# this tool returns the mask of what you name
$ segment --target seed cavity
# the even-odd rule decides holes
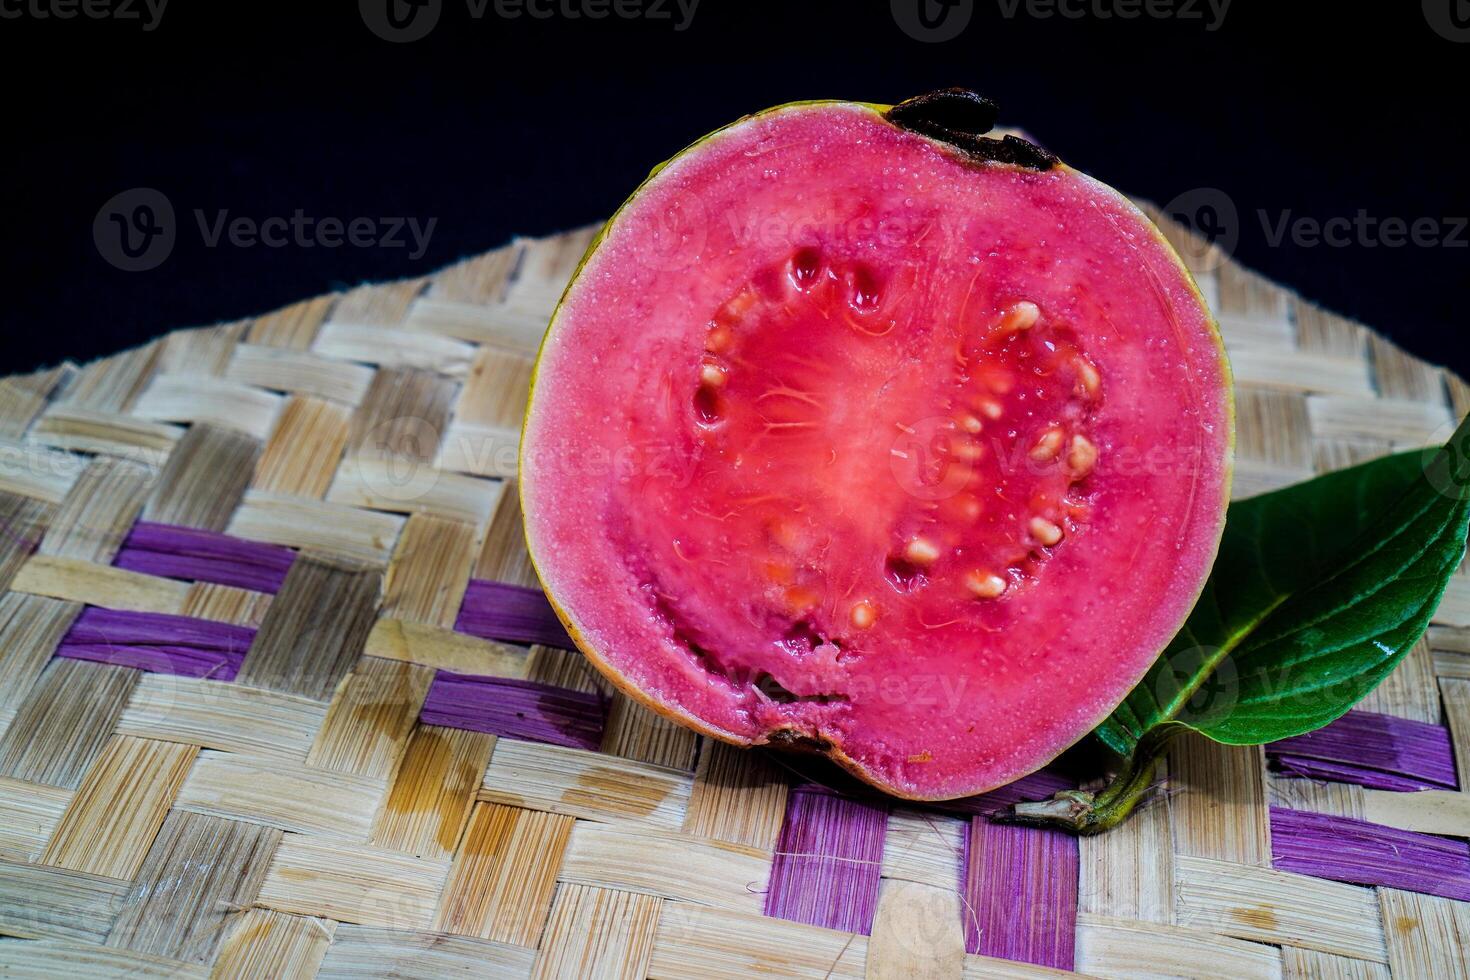
[[[1050,547],[1060,542],[1063,536],[1063,531],[1058,525],[1042,517],[1033,517],[1029,524],[1030,533],[1038,542],[1045,546]]]
[[[821,254],[815,247],[806,247],[798,250],[793,256],[791,262],[790,277],[794,285],[802,291],[807,291],[816,282],[821,270]]]
[[[1029,452],[1029,457],[1036,461],[1048,461],[1056,458],[1060,450],[1064,437],[1062,432],[1059,428],[1053,427],[1044,432]]]
[[[870,313],[877,309],[881,302],[881,287],[875,275],[868,269],[861,267],[852,272],[850,304],[854,310],[860,313]]]
[[[693,398],[694,411],[698,420],[705,426],[714,426],[722,420],[723,414],[722,400],[716,389],[708,385],[702,384],[696,388]]]
[[[965,578],[965,585],[974,596],[981,599],[994,599],[999,597],[1006,591],[1008,583],[1006,579],[992,572],[976,570],[968,573]]]
[[[1098,451],[1095,445],[1083,435],[1077,434],[1072,437],[1067,454],[1067,464],[1075,478],[1080,479],[1091,473],[1097,461]]]

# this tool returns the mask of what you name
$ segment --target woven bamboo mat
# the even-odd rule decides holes
[[[1470,578],[1456,578],[1431,633],[1384,686],[1326,737],[1256,750],[1182,741],[1159,768],[1169,793],[1117,831],[1091,840],[988,824],[982,813],[1007,795],[941,809],[849,798],[803,782],[768,758],[699,739],[610,692],[549,621],[522,546],[514,487],[515,449],[533,354],[556,297],[591,236],[588,231],[516,243],[427,277],[320,297],[244,322],[178,333],[103,361],[0,381],[0,936],[0,974],[19,976],[435,977],[1044,977],[1069,969],[1100,977],[1465,977],[1470,935],[1470,815],[1459,787],[1470,763]],[[1192,264],[1227,336],[1239,389],[1239,495],[1434,439],[1470,407],[1470,386],[1246,271],[1161,219]],[[1041,774],[1020,788],[1044,794],[1056,780]]]

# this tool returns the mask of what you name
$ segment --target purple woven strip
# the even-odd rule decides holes
[[[590,750],[600,748],[606,719],[606,704],[598,695],[526,681],[488,676],[461,675],[441,670],[436,674],[419,717],[426,724],[465,729],[506,737]]]
[[[811,783],[792,789],[772,867],[765,905],[765,915],[848,932],[870,934],[877,906],[888,812],[885,806],[853,800]]]
[[[278,592],[296,555],[290,548],[250,541],[214,532],[140,521],[132,529],[114,560],[115,567],[158,576],[211,583],[270,593]]]
[[[1291,775],[1357,784],[1376,789],[1397,790],[1458,789],[1457,775],[1449,733],[1442,726],[1364,711],[1352,711],[1325,727],[1309,733],[1269,744],[1265,750],[1274,768]]]
[[[234,679],[255,635],[255,629],[230,624],[188,617],[87,607],[79,616],[58,647],[56,656],[127,666],[147,671],[226,681]]]
[[[457,631],[484,638],[517,643],[533,643],[571,649],[573,644],[542,590],[485,580],[470,580],[455,626]]]
[[[1077,838],[1065,832],[994,823],[981,814],[972,817],[964,849],[962,905],[967,952],[1066,970],[1074,969],[1080,852]]]
[[[1382,886],[1435,895],[1470,902],[1470,842],[1396,829],[1343,817],[1272,807],[1269,812],[1275,868],[1353,884]]]

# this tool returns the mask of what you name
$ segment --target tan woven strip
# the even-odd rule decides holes
[[[66,390],[58,400],[58,404],[110,415],[125,413],[151,379],[156,370],[161,344],[155,341],[131,350],[93,362],[81,368]]]
[[[434,921],[434,929],[523,946],[536,946],[546,922],[557,878],[574,820],[570,817],[481,802],[474,808]]]
[[[260,453],[260,441],[252,436],[202,423],[188,430],[169,456],[145,511],[147,520],[223,532],[240,503]]]
[[[500,489],[500,483],[472,476],[438,469],[429,464],[410,459],[390,457],[380,458],[361,453],[344,460],[327,495],[328,502],[401,513],[426,513],[483,527],[493,512]],[[405,426],[422,432],[425,444],[438,438],[434,431],[406,422]]]
[[[320,980],[358,980],[365,976],[389,976],[397,980],[442,980],[446,977],[468,977],[521,978],[529,976],[535,954],[534,950],[464,937],[424,932],[344,924],[337,929],[335,938],[317,975]]]
[[[391,553],[404,521],[402,517],[304,498],[249,491],[244,503],[235,513],[227,530],[230,534],[249,539],[336,554],[346,558],[382,565]]]
[[[323,700],[329,698],[360,655],[376,614],[381,575],[378,571],[303,553],[294,563],[263,622],[237,676],[237,683]]]
[[[1282,951],[1282,980],[1392,980],[1388,968],[1381,964],[1291,947],[1284,947]]]
[[[414,301],[412,310],[416,311],[425,302],[440,301],[483,304],[498,303],[504,296],[508,284],[520,259],[522,248],[519,243],[514,243],[463,260],[436,273],[430,282],[425,294]]]
[[[376,846],[436,860],[452,858],[468,819],[496,743],[495,736],[460,729],[420,726],[414,730],[384,804],[375,821],[370,842]]]
[[[426,296],[416,301],[410,311],[405,328],[418,332],[456,338],[522,355],[534,355],[545,331],[547,318],[544,313],[506,304],[476,306]]]
[[[236,346],[244,336],[249,323],[240,322],[226,325],[175,331],[162,339],[158,368],[160,373],[192,374],[207,377],[222,377]]]
[[[1127,822],[1106,833],[1079,838],[1080,882],[1078,907],[1080,912],[1165,924],[1175,922],[1175,871],[1173,810],[1167,794],[1157,798],[1140,807]],[[1168,785],[1168,760],[1160,760],[1155,768],[1154,780]]]
[[[18,572],[10,586],[13,591],[79,602],[115,609],[177,615],[189,597],[190,586],[183,582],[74,559],[35,554]]]
[[[323,320],[339,299],[335,294],[328,294],[296,303],[260,317],[249,325],[245,338],[246,343],[300,350],[308,348]]]
[[[160,374],[135,402],[131,415],[146,421],[203,424],[243,434],[257,440],[264,440],[270,433],[281,408],[283,396],[260,388],[220,379],[183,374]]]
[[[476,540],[475,529],[472,525],[423,514],[411,516],[401,533],[385,584],[384,616],[446,628],[453,628],[469,581]]]
[[[1470,677],[1464,678],[1444,678],[1439,682],[1444,702],[1444,709],[1452,737],[1458,773],[1460,788],[1470,790]]]
[[[1078,915],[1076,966],[1081,973],[1094,973],[1101,977],[1181,976],[1186,977],[1228,977],[1234,980],[1274,980],[1281,975],[1281,954],[1278,948],[1217,935],[1205,930],[1137,922],[1132,920],[1083,914]]]
[[[303,698],[213,681],[148,673],[140,678],[132,697],[117,724],[117,733],[178,742],[222,751],[298,763],[303,760],[325,716],[326,706]]]
[[[76,369],[68,365],[26,375],[8,377],[0,380],[0,437],[21,437],[27,430],[46,405],[49,398],[75,374]]]
[[[146,467],[125,461],[105,458],[95,458],[82,472],[60,507],[40,548],[40,553],[106,564],[112,561],[128,532],[136,521],[148,496],[155,474]]]
[[[370,385],[375,370],[364,365],[334,360],[309,351],[253,344],[241,344],[236,348],[227,372],[229,379],[244,384],[284,391],[294,395],[352,406],[360,403]]]
[[[1467,980],[1470,976],[1470,961],[1463,952],[1470,943],[1470,905],[1447,899],[1381,887],[1378,891],[1391,972],[1395,978],[1433,978],[1437,980]]]
[[[490,641],[440,628],[385,618],[376,621],[370,634],[364,651],[366,655],[410,662],[461,673],[524,678],[529,665],[529,656],[524,648]]]
[[[566,688],[587,693],[610,694],[611,685],[580,653],[536,644],[531,650],[526,669],[526,679],[549,686]]]
[[[687,773],[615,757],[565,747],[504,739],[498,741],[479,794],[479,800],[532,808],[590,820],[628,822],[643,826],[677,830],[684,821],[692,780]]]
[[[882,881],[877,910],[867,948],[866,977],[872,980],[912,980],[916,977],[961,977],[965,956],[960,897],[958,892],[907,881]]]
[[[475,578],[503,582],[530,587],[538,587],[538,581],[526,549],[517,485],[510,480],[505,486],[485,536],[484,542],[473,574]]]
[[[750,847],[697,839],[678,833],[646,829],[628,824],[605,824],[578,820],[573,830],[561,872],[562,881],[644,892],[682,901],[693,901],[731,910],[759,912],[762,908],[771,855]]]
[[[10,494],[20,498],[29,498],[57,507],[66,498],[86,464],[85,459],[77,455],[32,444],[0,440],[0,493]]]
[[[287,401],[260,458],[251,487],[262,492],[322,499],[326,494],[347,441],[349,414],[344,406],[314,398],[294,397]]]
[[[399,930],[428,928],[449,868],[448,862],[427,860],[367,846],[298,835],[286,835],[261,888],[257,904],[277,910]]]
[[[914,882],[960,894],[963,850],[969,819],[944,814],[928,810],[896,806],[889,815],[883,851],[882,877]]]
[[[662,901],[651,896],[582,886],[567,885],[559,889],[532,976],[541,980],[558,980],[565,977],[594,977],[607,980],[644,980],[653,950]]]
[[[1268,867],[1271,855],[1266,799],[1263,753],[1259,747],[1227,747],[1201,737],[1187,736],[1176,740],[1168,756],[1171,786],[1179,790],[1171,802],[1177,854],[1216,858],[1246,865]]]
[[[45,978],[70,977],[113,977],[131,980],[204,980],[210,974],[203,967],[129,951],[69,942],[10,942],[0,947],[0,967],[13,972],[13,976]]]
[[[1370,822],[1416,832],[1449,836],[1470,837],[1470,791],[1444,791],[1398,792],[1365,790],[1363,796],[1364,818]]]
[[[386,792],[386,781],[341,773],[332,773],[277,759],[255,758],[232,753],[209,751],[201,753],[178,794],[176,806],[179,810],[249,821],[286,830],[364,842],[369,835],[374,811]]]
[[[181,426],[146,421],[68,405],[56,405],[49,408],[28,435],[37,444],[63,449],[119,456],[154,467],[161,467],[174,446],[179,442],[186,430]]]
[[[52,659],[18,708],[13,721],[0,740],[0,775],[72,790],[76,788],[106,743],[131,694],[140,672],[127,668],[68,659]]]
[[[12,580],[39,544],[55,512],[54,505],[38,500],[0,491],[0,589],[10,588]]]
[[[398,457],[428,464],[436,457],[458,389],[456,382],[427,371],[410,368],[386,368],[378,371],[352,419],[348,452],[376,459]]]
[[[364,657],[339,688],[332,702],[323,725],[306,759],[309,766],[385,780],[391,776],[405,747],[434,675],[430,668],[398,661]]]
[[[1334,783],[1308,779],[1288,778],[1272,774],[1268,778],[1268,801],[1270,805],[1361,820],[1365,818],[1364,791],[1362,787],[1350,784]]]
[[[42,857],[42,863],[75,871],[131,880],[137,873],[199,749],[194,746],[121,736],[113,737],[84,778]]]
[[[792,977],[864,980],[868,938],[762,916],[757,913],[709,907],[693,902],[664,902],[648,972],[649,980],[744,980],[781,971]]]
[[[99,945],[105,940],[121,907],[128,882],[36,865],[0,864],[0,934],[33,939],[52,938]]]
[[[687,772],[695,767],[699,749],[699,738],[694,732],[659,715],[619,691],[614,692],[605,729],[601,752]]]
[[[190,585],[180,609],[180,614],[187,617],[211,620],[259,628],[273,600],[272,595],[211,583],[196,583]]]
[[[330,319],[361,323],[393,325],[402,322],[410,306],[429,284],[425,277],[385,283],[361,285],[338,295]]]
[[[427,370],[439,375],[462,378],[467,374],[476,350],[475,346],[447,337],[412,333],[398,328],[350,323],[335,319],[323,326],[312,348],[313,352],[335,360],[361,362],[387,367]]]
[[[34,863],[43,852],[63,814],[74,796],[74,791],[6,778],[0,778],[0,862]]]
[[[763,758],[710,739],[705,739],[692,788],[683,831],[694,836],[749,846],[765,851],[774,850],[786,808],[788,781],[782,772]]]
[[[19,593],[0,594],[0,735],[7,729],[63,637],[82,608],[79,604]]]
[[[521,419],[528,396],[533,363],[531,358],[485,347],[475,356],[440,454],[439,465],[445,469],[495,477],[510,477],[516,474]]]
[[[282,980],[311,980],[316,974],[335,933],[336,923],[331,920],[290,915],[266,909],[251,908],[236,918],[220,949],[211,976],[216,980],[266,980],[273,977]]]
[[[213,960],[229,917],[252,905],[281,836],[279,831],[266,827],[173,810],[163,824],[107,941],[109,946],[206,965]]]

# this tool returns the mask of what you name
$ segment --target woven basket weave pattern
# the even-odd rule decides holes
[[[88,366],[0,379],[0,937],[0,975],[135,976],[941,977],[1154,976],[1405,978],[1470,976],[1470,854],[1461,838],[1470,828],[1462,794],[1470,753],[1470,579],[1456,575],[1429,636],[1357,711],[1337,743],[1242,749],[1183,739],[1158,768],[1168,792],[1117,831],[1090,839],[990,825],[982,814],[999,798],[941,809],[846,798],[796,779],[768,757],[704,740],[624,699],[572,652],[540,596],[522,543],[514,480],[519,426],[535,351],[552,307],[592,231],[519,242],[427,277],[324,296],[240,323],[183,332]],[[1250,273],[1154,213],[1196,272],[1233,356],[1239,411],[1237,497],[1442,437],[1470,405],[1464,383]],[[1366,776],[1337,755],[1364,744],[1392,756]],[[1408,853],[1442,873],[1430,887],[1393,865]],[[1341,842],[1328,880],[1310,851],[1324,840]],[[1430,761],[1394,767],[1410,743]],[[1014,790],[1050,791],[1046,774]]]

